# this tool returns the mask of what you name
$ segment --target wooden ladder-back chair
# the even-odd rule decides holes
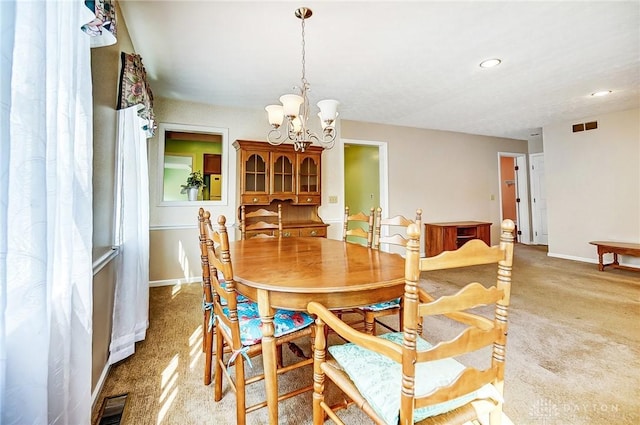
[[[334,411],[346,405],[329,407],[324,399],[325,378],[329,378],[360,408],[378,424],[461,424],[469,422],[497,425],[502,423],[503,390],[507,328],[513,258],[514,224],[510,219],[502,222],[500,244],[491,248],[479,240],[471,240],[456,251],[446,251],[434,257],[420,258],[420,231],[414,223],[408,227],[409,240],[406,251],[404,310],[404,331],[377,336],[365,334],[352,329],[321,304],[309,302],[308,311],[317,316],[314,367],[313,420],[316,425],[324,424],[325,414],[338,423],[342,423]],[[496,264],[497,278],[495,285],[487,287],[478,282],[477,276],[455,294],[433,297],[418,285],[421,274],[436,270],[453,269],[484,264]],[[437,330],[463,330],[454,337],[432,344],[417,334],[418,322],[424,316],[440,316],[436,319],[454,323],[440,328],[425,326],[425,335],[435,334]],[[325,323],[350,343],[328,347],[331,359],[326,357]],[[494,306],[487,318],[480,306]],[[480,358],[484,359],[484,366],[476,365]]]
[[[379,249],[381,244],[385,244],[397,246],[405,248],[409,239],[398,233],[391,233],[401,227],[405,230],[410,224],[415,223],[420,231],[422,228],[422,209],[416,209],[415,222],[401,215],[397,215],[390,218],[382,218],[382,209],[378,207],[375,214],[375,226],[373,240],[373,249]],[[377,318],[387,316],[398,314],[399,324],[399,329],[402,329],[402,311],[401,298],[362,307],[358,309],[364,316],[364,333],[375,334],[375,327],[376,323],[381,325],[392,331],[396,331],[385,324],[376,320]]]
[[[203,299],[202,303],[203,319],[203,352],[205,357],[204,372],[204,385],[209,385],[211,382],[212,370],[213,340],[215,333],[213,321],[213,292],[211,284],[211,272],[217,275],[218,271],[209,264],[206,240],[210,238],[210,232],[212,228],[210,218],[210,212],[200,208],[198,216],[199,238],[199,243],[201,255],[202,279]],[[237,302],[245,302],[249,299],[242,295],[238,295]],[[224,280],[219,277],[221,285],[225,285]],[[228,347],[225,351],[229,352]]]
[[[265,379],[263,374],[248,377],[245,373],[245,364],[251,365],[251,358],[262,353],[262,338],[261,323],[257,303],[250,301],[238,303],[225,216],[221,215],[206,242],[209,264],[223,275],[225,285],[221,284],[217,273],[211,273],[211,281],[213,289],[213,305],[216,324],[216,355],[214,384],[214,400],[219,401],[222,397],[222,385],[223,375],[230,383],[229,387],[236,393],[236,424],[245,424],[247,413],[266,406],[266,401],[246,406],[245,386]],[[277,309],[274,315],[273,322],[275,333],[276,345],[280,351],[282,345],[305,336],[312,338],[314,330],[313,319],[307,313]],[[312,358],[305,358],[285,366],[279,361],[277,373],[285,373],[313,363]],[[303,393],[312,389],[311,385],[278,395],[280,401]],[[224,346],[229,346],[231,352],[225,362]],[[234,366],[235,376],[231,375],[227,369]]]
[[[374,208],[371,207],[369,216],[362,212],[351,215],[348,205],[345,209],[343,228],[343,235],[342,240],[346,242],[359,243],[370,248],[372,247],[374,226]],[[366,243],[362,243],[363,240]]]
[[[203,335],[203,352],[205,357],[204,374],[204,385],[208,385],[211,383],[213,347],[213,339],[214,331],[213,326],[208,326],[212,322],[213,298],[213,293],[211,288],[210,267],[209,265],[206,241],[209,237],[209,229],[211,228],[210,219],[210,213],[200,207],[198,216],[199,238],[199,243],[201,255],[202,278],[203,300],[203,325],[202,329]]]
[[[368,215],[361,211],[355,214],[350,214],[350,208],[345,205],[342,240],[345,242],[359,244],[371,248],[373,242],[374,222],[375,210],[372,206]],[[335,310],[340,317],[344,314],[357,313],[361,313],[360,309],[348,308],[347,309]]]
[[[422,209],[416,209],[415,220],[411,220],[401,215],[397,215],[389,218],[382,218],[382,210],[380,207],[376,209],[374,233],[373,245],[371,246],[375,249],[379,249],[381,244],[389,244],[403,247],[406,247],[408,240],[406,236],[396,233],[383,235],[383,228],[389,231],[386,233],[391,233],[399,227],[403,227],[402,231],[406,234],[406,229],[410,224],[415,223],[421,232],[422,226]]]
[[[281,238],[283,235],[282,212],[282,207],[279,203],[276,211],[272,211],[262,208],[252,212],[245,212],[245,205],[241,205],[241,219],[240,223],[241,233],[241,239],[245,239],[253,237],[277,237]],[[246,235],[248,231],[249,236]]]

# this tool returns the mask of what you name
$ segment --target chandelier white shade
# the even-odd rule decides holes
[[[316,143],[326,149],[330,149],[334,146],[336,137],[335,122],[338,114],[337,109],[339,101],[330,99],[318,101],[317,106],[320,110],[318,114],[322,130],[320,135],[309,130],[307,125],[310,114],[308,94],[310,86],[305,76],[305,22],[312,14],[311,9],[303,7],[296,10],[295,15],[301,20],[302,34],[302,69],[301,86],[297,88],[300,94],[284,94],[280,98],[281,105],[270,105],[266,107],[269,123],[272,127],[267,136],[268,142],[273,145],[279,145],[288,141],[292,142],[296,151],[303,152],[309,145]],[[283,121],[286,127],[285,132],[281,131]]]

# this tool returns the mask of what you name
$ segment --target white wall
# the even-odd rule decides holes
[[[499,165],[498,152],[527,153],[527,141],[475,135],[461,133],[348,121],[343,120],[341,124],[341,136],[347,139],[387,142],[389,167],[389,214],[401,214],[411,217],[417,208],[423,209],[422,222],[477,221],[491,221],[491,243],[498,243],[500,230]]]
[[[217,205],[212,208],[207,207],[211,212],[213,217],[223,214],[227,216],[228,221],[235,222],[237,189],[236,182],[236,151],[231,145],[235,139],[263,140],[269,127],[264,113],[254,110],[222,108],[208,105],[161,98],[154,101],[154,111],[158,123],[169,123],[195,125],[222,128],[227,128],[229,132],[229,145],[228,170],[229,178],[225,179],[228,185],[229,200],[226,205]],[[159,134],[149,140],[150,217],[150,225],[152,229],[157,227],[196,226],[199,203],[192,206],[160,206],[160,185],[158,179],[158,152]]]
[[[150,226],[150,280],[152,285],[180,283],[188,281],[195,277],[201,276],[200,255],[198,240],[197,219],[200,202],[185,206],[160,206],[161,186],[158,177],[158,156],[159,132],[149,142]],[[157,123],[185,124],[229,129],[229,150],[223,154],[228,155],[228,170],[223,183],[228,185],[228,199],[226,203],[205,206],[211,213],[213,221],[221,214],[226,215],[228,224],[234,224],[237,215],[236,152],[231,144],[237,139],[263,140],[265,133],[269,127],[265,115],[255,110],[232,109],[162,98],[158,98],[153,102]],[[235,232],[230,232],[231,239],[235,238]]]
[[[534,136],[530,136],[528,140],[528,153],[531,154],[539,153],[543,153],[543,143],[542,134]],[[542,133],[542,130],[540,130],[540,133]]]
[[[594,240],[608,240],[640,243],[640,108],[604,115],[587,117],[569,122],[563,122],[544,127],[543,132],[548,215],[549,256],[597,262],[596,248],[588,243]],[[572,124],[597,120],[598,128],[594,130],[572,133]],[[640,264],[638,259],[622,258],[628,264]]]

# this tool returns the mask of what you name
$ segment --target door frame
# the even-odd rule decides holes
[[[500,157],[513,157],[518,168],[515,174],[516,186],[516,198],[521,200],[516,206],[517,228],[519,233],[517,238],[518,242],[525,244],[532,244],[532,239],[530,207],[528,185],[529,180],[528,176],[527,153],[505,152],[498,152],[498,172],[500,216],[500,223],[504,219],[502,209],[502,180],[500,162]]]
[[[379,141],[373,141],[350,139],[342,139],[343,147],[343,159],[344,157],[344,153],[345,145],[359,145],[374,146],[378,147],[379,161],[378,159],[379,171],[379,192],[380,206],[383,212],[385,211],[389,212],[388,191],[388,147],[387,142]],[[342,199],[344,199],[346,181],[343,181],[342,190]]]

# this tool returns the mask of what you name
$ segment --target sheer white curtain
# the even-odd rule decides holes
[[[0,45],[2,72],[0,204],[0,356],[2,369],[0,373],[0,424],[86,424],[90,422],[91,396],[92,280],[92,100],[89,38],[79,28],[93,17],[82,1],[0,1]]]
[[[134,353],[135,343],[145,338],[148,325],[149,278],[149,199],[146,134],[142,127],[146,124],[138,115],[137,111],[141,104],[118,110],[118,134],[116,214],[116,244],[120,246],[118,261],[109,363],[112,364]]]

